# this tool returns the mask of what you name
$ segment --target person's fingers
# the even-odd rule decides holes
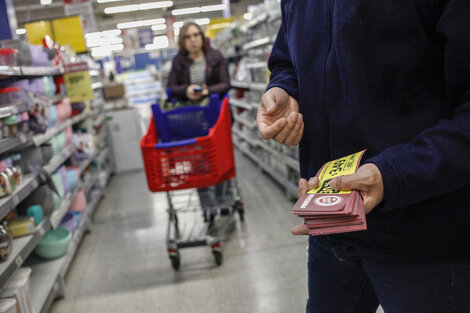
[[[311,177],[308,181],[308,190],[314,189],[318,187],[319,183],[319,181],[317,177]]]
[[[307,235],[309,234],[309,230],[307,226],[305,225],[298,225],[294,227],[293,227],[292,231],[291,231],[293,235]]]
[[[277,109],[277,103],[276,99],[273,94],[274,93],[267,91],[262,97],[260,104],[260,106],[264,108],[267,115],[268,114],[273,114]]]
[[[287,124],[283,129],[282,128],[274,138],[274,140],[280,143],[285,143],[286,139],[289,137],[293,130],[296,125],[298,117],[298,113],[292,112],[287,118]]]
[[[362,175],[355,173],[356,174],[340,176],[332,179],[330,183],[332,188],[335,190],[350,190],[354,189],[359,190],[364,190],[364,184]]]
[[[298,198],[299,198],[305,194],[309,189],[309,185],[306,179],[302,178],[299,180],[298,191]]]
[[[287,125],[287,121],[284,117],[276,121],[271,125],[269,125],[262,117],[257,119],[258,127],[258,129],[263,139],[271,139],[281,132],[286,126]]]
[[[297,114],[297,119],[290,133],[283,143],[287,146],[289,146],[294,145],[297,139],[298,135],[301,130],[303,124],[303,120],[302,114]]]

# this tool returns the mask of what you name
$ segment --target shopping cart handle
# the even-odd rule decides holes
[[[155,148],[160,149],[170,148],[184,146],[194,144],[196,143],[196,138],[193,138],[189,139],[183,140],[168,142],[155,143]]]

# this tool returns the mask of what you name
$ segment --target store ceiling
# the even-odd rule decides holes
[[[110,7],[125,5],[145,3],[159,1],[157,0],[128,0],[105,3],[97,3],[97,0],[92,0],[98,29],[99,31],[116,28],[117,23],[148,19],[152,19],[162,17],[164,13],[163,9],[158,9],[112,14],[105,14],[104,9]],[[23,27],[25,23],[38,20],[64,16],[63,0],[53,0],[51,5],[43,6],[40,4],[40,0],[13,0],[19,28]],[[222,0],[173,0],[173,5],[169,10],[200,6],[220,4]],[[262,2],[261,0],[231,0],[231,12],[233,16],[238,16],[246,12],[248,6]],[[209,12],[187,15],[181,15],[176,17],[177,20],[182,20],[190,18],[222,18],[222,11]]]

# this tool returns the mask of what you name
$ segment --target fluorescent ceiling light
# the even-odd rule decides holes
[[[195,22],[196,24],[201,25],[206,25],[210,23],[210,19],[208,18],[202,18],[200,19],[196,19]]]
[[[125,1],[123,0],[97,0],[98,3],[105,3],[116,2]]]
[[[150,26],[158,24],[162,24],[165,23],[165,19],[163,18],[160,18],[156,19],[144,20],[138,21],[126,22],[117,24],[117,29],[133,28],[145,26]]]
[[[52,4],[52,0],[40,0],[40,4],[43,5],[48,5]]]
[[[167,26],[166,24],[156,24],[158,25],[153,25],[151,28],[153,31],[164,30],[168,27]]]
[[[207,12],[223,10],[227,7],[223,4],[219,4],[217,5],[213,5],[198,7],[193,7],[181,9],[178,9],[172,10],[172,14],[175,15],[179,15],[194,14],[203,12]]]
[[[253,14],[251,13],[245,13],[243,16],[244,19],[247,20],[251,20],[253,18]]]
[[[173,23],[173,28],[181,28],[184,24],[184,22],[180,22],[182,21]]]
[[[26,29],[22,28],[16,30],[16,34],[21,35],[25,34],[26,33]]]
[[[152,2],[139,4],[129,5],[110,7],[104,9],[105,14],[112,14],[119,13],[136,11],[143,10],[148,10],[153,9],[164,8],[173,6],[173,2],[171,1],[160,1],[156,2]]]
[[[200,13],[201,11],[200,7],[189,7],[191,8],[178,9],[172,10],[172,14],[176,16],[177,15],[182,15],[191,14]]]
[[[119,29],[114,29],[112,30],[108,30],[101,32],[101,35],[104,36],[117,36],[121,34],[121,30]]]
[[[201,12],[208,12],[215,11],[224,10],[226,6],[223,4],[218,4],[220,5],[215,5],[203,6],[199,9],[201,9]]]

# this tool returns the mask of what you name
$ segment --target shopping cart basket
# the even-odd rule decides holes
[[[173,267],[178,270],[180,264],[179,249],[204,245],[210,245],[218,266],[222,263],[221,239],[228,233],[234,221],[234,213],[238,212],[242,221],[244,212],[239,189],[235,176],[235,171],[229,106],[227,97],[221,102],[217,95],[211,95],[208,106],[186,106],[163,112],[158,104],[152,105],[153,116],[146,135],[141,139],[141,146],[148,186],[152,192],[166,191],[169,208],[169,220],[167,238],[167,248]],[[192,217],[185,219],[186,230],[180,225],[178,213],[192,213]],[[191,222],[205,216],[205,222],[201,227]],[[196,192],[190,188],[198,188],[200,201],[197,201]],[[215,195],[215,189],[223,190]],[[204,214],[194,215],[195,211]]]

